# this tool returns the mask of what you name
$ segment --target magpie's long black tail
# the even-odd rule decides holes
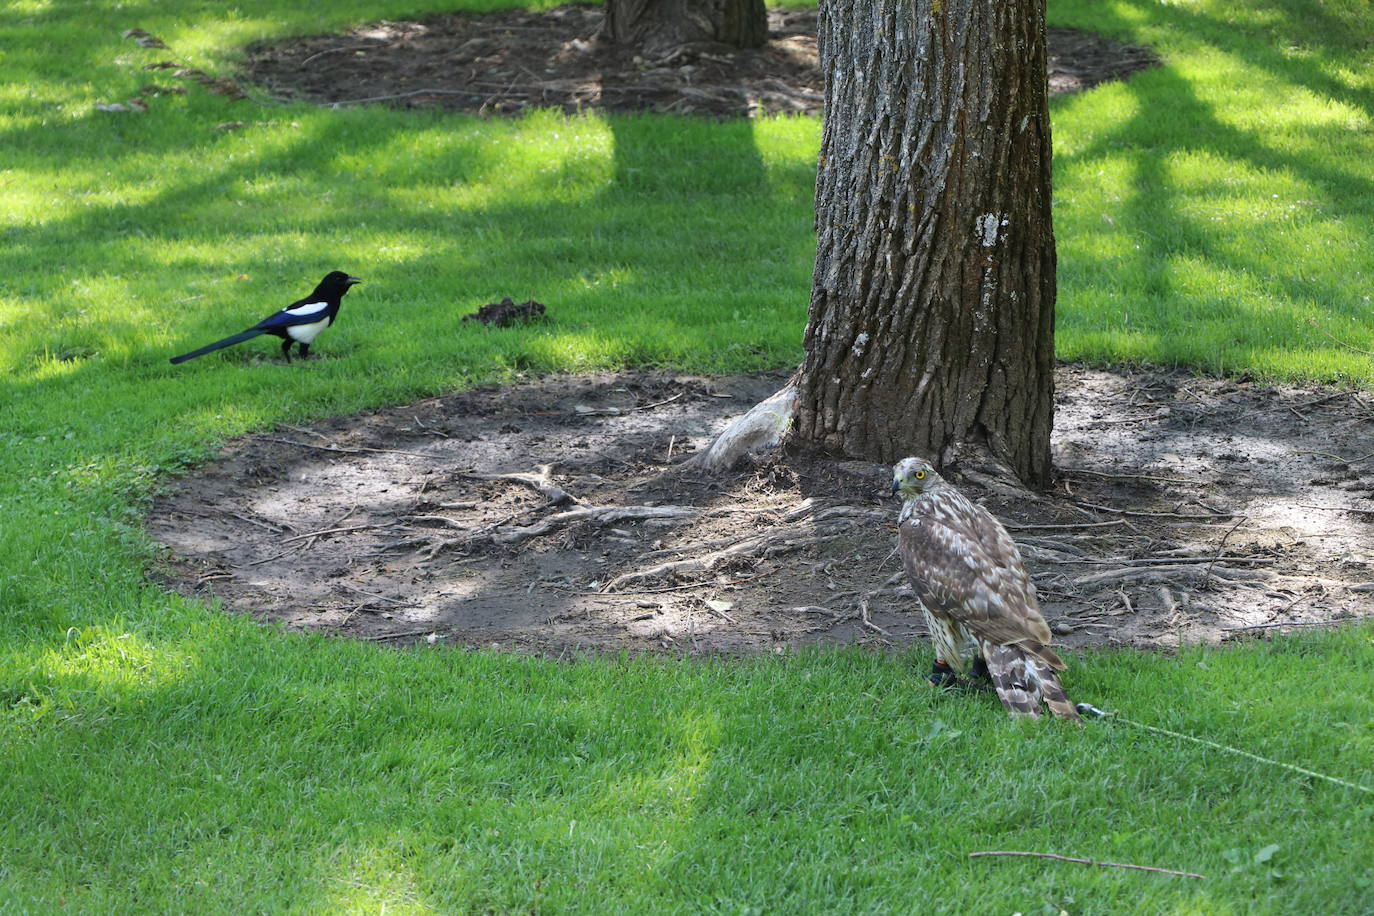
[[[171,358],[170,363],[177,364],[261,335],[266,332],[258,329],[249,329],[234,335],[220,340],[184,354]]]

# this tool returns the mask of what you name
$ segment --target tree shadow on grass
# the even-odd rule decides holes
[[[1359,170],[1336,165],[1318,144],[1312,151],[1279,150],[1258,131],[1235,126],[1198,95],[1197,88],[1168,64],[1127,83],[1123,89],[1135,98],[1134,115],[1109,129],[1096,132],[1092,144],[1056,159],[1059,170],[1085,172],[1097,162],[1128,155],[1132,164],[1131,193],[1113,213],[1136,252],[1110,258],[1073,253],[1074,239],[1065,239],[1060,282],[1071,289],[1079,271],[1096,276],[1115,272],[1145,298],[1120,303],[1122,311],[1150,313],[1145,332],[1163,351],[1191,353],[1190,360],[1215,371],[1233,370],[1251,355],[1277,346],[1276,335],[1306,324],[1312,310],[1351,321],[1363,311],[1348,285],[1320,280],[1300,268],[1303,254],[1275,228],[1294,224],[1286,211],[1320,206],[1324,216],[1350,209],[1346,202],[1374,197],[1374,180]],[[1237,237],[1234,224],[1218,224],[1196,197],[1186,200],[1176,168],[1202,156],[1250,168],[1257,182],[1266,174],[1289,177],[1304,184],[1318,201],[1303,199],[1284,209],[1276,202],[1273,215],[1254,218],[1253,227],[1271,233],[1272,242]],[[1371,94],[1340,84],[1314,64],[1240,42],[1220,50],[1293,86],[1370,112]],[[1156,18],[1203,36],[1220,33],[1215,23],[1195,14],[1171,8]],[[1303,344],[1320,349],[1330,345],[1304,329],[1288,345]],[[1294,261],[1285,262],[1266,247],[1277,244],[1293,246]],[[1227,194],[1231,190],[1219,181],[1206,193]],[[1168,114],[1167,126],[1160,126],[1161,104]],[[1364,210],[1352,210],[1346,219],[1364,215]]]
[[[24,228],[8,253],[29,311],[10,326],[22,362],[6,380],[5,431],[26,445],[8,449],[3,464],[25,511],[42,523],[5,535],[14,550],[53,572],[31,577],[13,617],[32,620],[51,641],[67,627],[106,620],[112,608],[143,615],[125,580],[67,566],[75,542],[126,559],[139,540],[126,529],[123,512],[131,495],[146,492],[152,474],[174,470],[223,434],[340,412],[516,371],[670,361],[701,350],[703,338],[724,349],[781,309],[804,313],[805,265],[791,263],[809,243],[810,225],[790,213],[806,171],[768,172],[747,123],[719,126],[654,117],[576,123],[555,118],[489,125],[463,116],[427,121],[430,132],[417,147],[413,118],[392,114],[375,124],[352,112],[280,132],[283,140],[246,151],[233,135],[215,135],[203,169],[173,173],[154,194],[100,204]],[[338,327],[321,343],[319,362],[281,366],[252,343],[177,368],[166,357],[240,329],[308,290],[320,271],[343,266],[370,281],[349,296]],[[459,320],[486,300],[532,292],[551,304],[549,324],[497,331]],[[522,147],[560,124],[613,147],[518,172]],[[140,130],[122,140],[131,157],[176,157],[186,132]],[[98,284],[142,304],[115,316],[73,293],[75,280]],[[369,265],[356,238],[366,233],[410,243],[403,253]],[[66,168],[96,173],[108,166],[110,146],[93,143]],[[68,251],[92,267],[43,271],[39,266],[52,251]],[[379,158],[395,165],[396,181],[350,181]],[[166,273],[195,279],[185,302],[167,301]],[[93,139],[126,129],[94,117],[71,129]],[[767,263],[756,288],[731,285],[752,263]],[[291,182],[286,199],[263,198],[257,187]],[[798,289],[795,305],[776,280],[789,276]],[[780,205],[773,197],[779,181],[796,183]],[[8,629],[20,648],[36,631]],[[240,271],[253,273],[251,286],[228,279]],[[520,194],[502,193],[515,179],[524,185]]]

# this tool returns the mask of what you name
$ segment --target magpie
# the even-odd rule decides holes
[[[351,286],[363,281],[342,271],[335,270],[327,274],[310,294],[246,330],[187,353],[171,358],[170,363],[177,364],[264,334],[269,334],[282,338],[282,353],[289,364],[292,343],[299,344],[299,356],[305,359],[315,338],[335,321],[343,297]]]

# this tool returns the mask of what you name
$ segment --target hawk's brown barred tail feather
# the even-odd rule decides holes
[[[1029,652],[1015,645],[998,645],[985,641],[983,645],[984,657],[995,688],[1006,709],[1014,716],[1039,717],[1041,700],[1048,705],[1055,716],[1080,721],[1080,716],[1068,698],[1053,667]]]
[[[1042,683],[1042,694],[1045,702],[1056,717],[1073,720],[1081,724],[1082,720],[1075,705],[1069,700],[1056,672],[1041,665]]]
[[[984,656],[992,682],[1002,703],[1013,716],[1039,718],[1040,695],[1030,656],[1016,647],[984,643]]]

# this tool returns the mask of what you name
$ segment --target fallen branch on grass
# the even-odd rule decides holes
[[[358,639],[365,641],[385,641],[420,636],[436,635],[436,631],[432,628],[425,629],[393,632],[387,633],[359,636]]]
[[[1326,337],[1341,346],[1352,351],[1370,356],[1374,356],[1374,351],[1367,350],[1354,345],[1340,339],[1331,334],[1327,331],[1315,320],[1310,320],[1308,323]]]

